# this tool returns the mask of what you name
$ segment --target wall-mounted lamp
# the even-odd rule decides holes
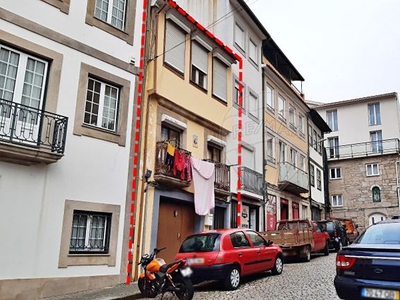
[[[147,183],[152,174],[152,171],[148,169],[147,169],[144,176],[145,180],[146,184]]]

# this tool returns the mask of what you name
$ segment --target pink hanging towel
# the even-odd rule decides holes
[[[215,205],[214,185],[215,175],[215,166],[213,163],[207,162],[191,157],[192,171],[192,179],[194,183],[194,198],[195,210],[196,214],[201,215],[206,215]]]

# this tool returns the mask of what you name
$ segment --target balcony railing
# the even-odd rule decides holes
[[[263,183],[264,179],[262,174],[255,171],[247,167],[242,167],[242,181],[241,179],[242,186],[241,188],[245,191],[251,192],[259,195],[263,195],[263,187],[264,189]]]
[[[327,147],[326,150],[327,156],[329,160],[343,159],[372,156],[386,154],[394,154],[400,152],[400,148],[399,139],[387,139],[383,140],[368,142],[358,143],[342,145],[334,147]]]
[[[279,164],[279,180],[278,184],[281,189],[284,189],[296,194],[305,193],[309,191],[308,184],[309,182],[307,173],[304,171],[287,162],[283,162]]]
[[[0,142],[5,144],[16,145],[33,148],[40,151],[47,151],[53,153],[60,154],[64,154],[66,140],[68,117],[63,116],[48,112],[35,108],[2,99],[0,99]]]
[[[230,167],[225,164],[208,159],[204,159],[204,161],[214,163],[215,167],[215,176],[214,187],[221,190],[228,191],[230,190]]]
[[[167,151],[169,143],[165,141],[161,141],[156,143],[156,155],[155,172],[154,176],[156,181],[161,183],[182,185],[183,186],[188,186],[191,181],[191,173],[190,162],[191,152],[180,148],[173,148],[179,152],[178,155],[174,150],[173,155]],[[177,155],[181,156],[182,163],[177,164],[175,160],[177,159]]]

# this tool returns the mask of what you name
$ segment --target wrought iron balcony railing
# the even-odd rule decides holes
[[[228,165],[208,159],[204,159],[204,161],[210,162],[214,163],[215,167],[215,176],[214,187],[217,189],[228,191],[230,190],[230,168]]]
[[[327,156],[329,160],[343,159],[372,156],[377,155],[387,154],[391,154],[400,153],[400,148],[399,139],[395,138],[393,139],[380,140],[376,141],[359,143],[349,144],[332,147],[326,147]]]
[[[242,181],[241,179],[242,186],[241,188],[246,191],[254,193],[259,195],[263,195],[264,184],[263,186],[264,179],[262,174],[255,171],[247,167],[242,167]]]
[[[283,162],[279,164],[279,184],[280,188],[289,190],[295,193],[303,193],[308,192],[309,187],[308,186],[309,181],[308,178],[308,174],[304,171],[287,162]]]
[[[0,98],[0,142],[35,148],[39,150],[44,150],[59,154],[63,154],[65,149],[66,137],[67,131],[68,117],[63,116],[6,100]]]

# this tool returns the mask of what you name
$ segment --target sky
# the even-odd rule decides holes
[[[273,39],[305,80],[302,84],[302,90],[307,100],[327,103],[394,92],[400,93],[400,0],[248,0],[247,3]],[[301,83],[294,83],[299,88]]]

